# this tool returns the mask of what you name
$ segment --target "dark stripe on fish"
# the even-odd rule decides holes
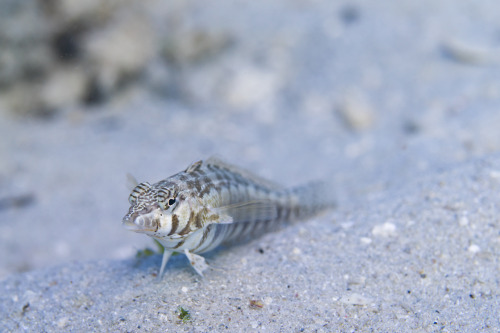
[[[172,223],[171,230],[168,234],[168,236],[170,236],[175,233],[176,229],[177,230],[179,223],[178,215],[174,214],[172,216]]]

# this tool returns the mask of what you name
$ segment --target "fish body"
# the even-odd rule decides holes
[[[323,183],[314,183],[289,189],[285,189],[214,158],[208,160],[195,162],[185,170],[152,185],[146,182],[137,185],[129,196],[130,208],[122,222],[125,227],[133,231],[146,234],[160,242],[165,249],[159,276],[163,274],[165,266],[172,252],[184,251],[194,269],[201,275],[208,266],[199,254],[213,249],[224,242],[255,236],[277,228],[284,222],[305,219],[333,205],[327,194],[328,190]]]

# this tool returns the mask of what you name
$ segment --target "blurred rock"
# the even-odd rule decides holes
[[[3,107],[19,115],[29,115],[44,118],[53,114],[60,108],[69,106],[73,106],[83,97],[87,87],[87,77],[83,70],[74,67],[69,68],[61,67],[52,72],[44,78],[43,82],[38,80],[30,81],[20,81],[8,87],[0,96],[3,101]]]
[[[357,131],[369,129],[373,125],[374,119],[374,112],[371,106],[363,96],[359,93],[347,93],[344,98],[342,102],[338,105],[337,110],[344,120],[347,125],[352,129]]]
[[[222,31],[208,30],[201,27],[191,27],[187,28],[183,27],[173,32],[167,33],[162,42],[165,46],[163,52],[166,60],[179,65],[197,62],[205,60],[213,56],[218,54],[230,44],[231,40],[230,36]]]
[[[226,80],[223,98],[228,105],[239,110],[250,108],[258,104],[272,99],[277,93],[281,87],[280,77],[274,71],[254,66],[245,66],[244,64],[236,69]]]
[[[2,109],[6,109],[15,114],[23,116],[29,115],[39,117],[45,117],[53,113],[40,107],[40,93],[42,85],[37,82],[31,82],[18,81],[4,89],[0,96],[1,105]]]
[[[0,3],[0,87],[5,87],[10,85],[20,79],[29,79],[44,75],[46,69],[52,62],[48,41],[50,37],[50,25],[46,18],[40,15],[40,9],[37,1],[33,0],[18,1],[14,0],[5,0]]]
[[[496,65],[500,64],[500,48],[488,48],[456,39],[448,39],[443,42],[442,47],[444,54],[448,57],[460,63],[478,65]]]
[[[91,22],[95,24],[98,22],[105,22],[112,14],[117,9],[131,2],[126,0],[88,0],[84,1],[78,0],[39,0],[46,12],[52,19],[56,21],[58,25],[62,26],[74,24],[83,24]]]
[[[105,94],[110,94],[122,83],[126,80],[139,74],[154,57],[156,53],[157,37],[155,31],[145,15],[139,11],[128,11],[117,13],[104,28],[90,33],[86,37],[83,48],[87,59],[94,77]]]
[[[142,85],[146,89],[167,96],[178,94],[181,98],[192,95],[191,92],[198,91],[200,86],[197,74],[189,69],[209,60],[220,54],[230,44],[231,38],[223,31],[210,29],[186,19],[195,8],[188,3],[180,2],[167,5],[160,1],[96,0],[85,1],[73,0],[5,0],[0,5],[0,95],[2,107],[15,114],[45,116],[65,107],[80,104],[101,103],[125,92],[125,88]],[[211,96],[214,90],[212,85],[209,90]]]
[[[232,62],[231,55],[227,56],[227,51],[232,42],[232,38],[227,32],[209,27],[197,26],[172,20],[173,23],[169,26],[170,30],[159,39],[162,49],[160,53],[162,61],[170,64],[171,74],[168,90],[181,98],[190,102],[205,103],[212,101],[218,94],[219,88],[227,78],[229,67]]]
[[[70,106],[81,100],[85,93],[88,85],[88,77],[82,68],[73,66],[71,67],[61,67],[57,69],[48,76],[47,79],[40,92],[40,100],[41,98],[43,108],[55,110],[66,106]]]

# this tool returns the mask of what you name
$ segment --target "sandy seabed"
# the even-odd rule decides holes
[[[390,1],[343,4],[316,1],[277,2],[273,5],[240,2],[242,7],[214,2],[213,8],[193,10],[195,18],[231,32],[234,43],[220,60],[184,69],[184,96],[165,98],[136,86],[121,99],[98,106],[68,108],[45,120],[17,116],[6,110],[1,110],[0,173],[0,331],[207,331],[305,332],[500,331],[500,284],[500,100],[499,3],[492,1],[432,2]],[[328,180],[337,199],[337,208],[321,216],[291,226],[240,245],[221,248],[205,255],[212,268],[200,279],[181,255],[172,257],[162,281],[156,280],[161,255],[138,256],[147,247],[156,250],[150,238],[126,231],[119,225],[128,208],[127,172],[141,181],[155,182],[184,169],[190,163],[214,154],[278,183],[291,186],[315,179]]]

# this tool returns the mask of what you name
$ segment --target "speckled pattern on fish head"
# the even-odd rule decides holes
[[[187,169],[168,178],[152,185],[146,182],[136,186],[129,196],[130,208],[128,213],[123,219],[123,225],[128,229],[139,233],[143,233],[160,240],[177,242],[205,226],[205,224],[219,220],[220,216],[209,212],[205,205],[218,205],[218,198],[209,198],[205,196],[213,186],[212,181],[206,177],[200,178],[203,172],[198,170],[201,165],[201,161],[192,165]],[[179,243],[173,243],[174,247]]]
[[[178,196],[178,186],[172,182],[162,182],[152,185],[147,182],[136,185],[129,197],[129,201],[131,205],[128,212],[123,219],[123,223],[126,228],[133,231],[147,234],[154,237],[160,230],[164,231],[165,229],[172,230],[172,210],[182,203],[183,196]]]

